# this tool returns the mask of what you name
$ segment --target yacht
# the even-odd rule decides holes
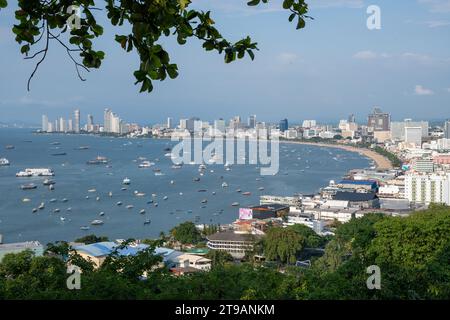
[[[124,178],[122,183],[125,185],[129,185],[131,182],[131,180],[130,179],[126,177],[125,180]]]
[[[21,189],[24,190],[28,190],[35,189],[38,187],[35,184],[31,183],[29,184],[21,185]]]
[[[23,171],[16,173],[16,177],[27,177],[46,176],[54,176],[54,172],[51,169],[47,168],[28,168]]]
[[[43,185],[46,186],[52,185],[55,184],[55,181],[54,181],[50,179],[46,179],[43,181]]]
[[[148,161],[144,161],[137,166],[140,168],[148,168],[154,165],[155,165],[155,163]]]
[[[110,161],[105,157],[99,156],[98,155],[95,159],[87,161],[87,164],[91,165],[106,164]]]
[[[10,165],[10,163],[8,159],[4,158],[0,158],[0,166],[6,166]]]

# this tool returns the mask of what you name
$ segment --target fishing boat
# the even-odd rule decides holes
[[[95,159],[87,161],[88,166],[89,165],[93,165],[108,164],[109,162],[109,161],[106,157],[98,156]]]
[[[239,193],[241,192],[241,189],[237,189],[236,192]]]
[[[28,190],[35,189],[38,187],[35,184],[31,183],[29,184],[27,184],[21,185],[21,189],[24,190]]]
[[[125,179],[124,177],[122,184],[127,185],[128,185],[132,182],[131,181],[130,179],[126,177]]]
[[[4,158],[0,158],[0,166],[6,166],[10,165],[10,163],[8,159]]]
[[[126,191],[128,189],[124,187],[120,189],[122,190],[120,191]]]
[[[56,183],[56,182],[50,179],[46,179],[43,181],[43,185],[46,186],[52,185]]]
[[[101,225],[105,223],[101,220],[93,220],[91,223],[91,225]]]

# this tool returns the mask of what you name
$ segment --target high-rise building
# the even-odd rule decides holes
[[[444,125],[444,138],[446,139],[450,139],[450,120],[447,120]]]
[[[281,119],[283,120],[280,120],[279,125],[279,129],[282,133],[283,132],[285,131],[288,130],[288,120],[286,119]]]
[[[348,119],[348,123],[355,123],[356,121],[355,115],[354,114],[350,114],[352,115],[349,115]]]
[[[112,132],[111,128],[112,120],[112,111],[109,109],[105,109],[104,112],[104,132]]]
[[[90,132],[94,131],[94,123],[93,116],[90,114],[88,114],[87,117],[87,124],[86,128],[88,132]]]
[[[47,115],[43,115],[42,118],[42,131],[44,132],[48,132],[48,127],[49,123],[48,121],[48,117]]]
[[[68,119],[67,122],[67,131],[70,132],[74,132],[73,120],[72,119]]]
[[[368,119],[368,127],[372,128],[373,131],[386,131],[390,130],[390,118],[391,120],[390,114],[382,112],[380,108],[375,107],[372,113],[373,114],[369,114]]]
[[[77,108],[74,112],[74,119],[73,126],[73,130],[75,133],[79,133],[80,131],[80,110],[78,109]]]
[[[402,122],[391,122],[391,129],[390,127],[391,135],[391,139],[395,141],[404,141],[405,139],[405,128],[408,127],[421,127],[422,129],[422,138],[424,138],[428,137],[429,133],[429,125],[427,121],[413,121],[410,119],[406,119]]]
[[[249,115],[248,122],[248,127],[251,128],[255,128],[256,124],[256,115],[251,115],[250,117]]]
[[[405,127],[405,142],[411,144],[413,144],[418,147],[421,147],[422,143],[422,127]]]
[[[180,119],[179,122],[179,128],[183,130],[186,130],[187,128],[187,123],[188,119]]]
[[[171,129],[173,125],[172,122],[173,124],[173,119],[170,117],[168,117],[167,120],[167,128],[170,129]]]
[[[428,204],[433,203],[441,203],[450,205],[450,173],[410,173],[405,176],[405,198],[414,203]]]
[[[312,128],[316,127],[316,124],[317,126],[316,120],[304,120],[302,124],[302,127],[305,128]]]
[[[215,135],[221,135],[225,134],[225,126],[226,128],[225,121],[223,119],[219,119],[214,121],[214,131]]]
[[[66,122],[64,118],[60,117],[59,120],[59,132],[67,132]]]
[[[111,118],[111,127],[109,132],[119,134],[121,133],[121,120],[116,113],[112,113]]]

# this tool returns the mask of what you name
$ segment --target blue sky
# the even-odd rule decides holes
[[[31,92],[26,91],[26,82],[35,62],[24,60],[10,30],[14,20],[13,7],[0,11],[0,122],[20,120],[39,123],[41,114],[46,113],[50,117],[69,116],[74,108],[81,109],[83,121],[88,112],[99,122],[105,107],[111,108],[127,121],[145,123],[163,122],[168,116],[179,118],[194,116],[207,120],[222,117],[227,118],[240,114],[244,119],[250,114],[256,114],[259,121],[275,121],[287,117],[292,123],[310,118],[325,121],[347,118],[348,114],[355,113],[358,120],[363,121],[374,105],[392,113],[394,119],[410,118],[437,119],[450,117],[450,0],[310,0],[310,14],[316,19],[308,22],[304,30],[295,30],[295,25],[286,21],[289,13],[281,9],[281,0],[255,8],[245,7],[246,0],[193,0],[193,6],[211,10],[213,18],[224,36],[235,41],[248,34],[258,43],[260,49],[254,62],[247,58],[226,66],[221,55],[203,51],[200,42],[193,39],[183,46],[177,45],[173,39],[164,39],[163,43],[171,55],[172,61],[178,64],[180,74],[178,79],[155,83],[155,90],[150,94],[139,94],[132,73],[138,64],[136,53],[125,53],[114,40],[114,34],[122,32],[112,28],[100,17],[105,27],[105,35],[95,43],[97,48],[106,51],[107,55],[102,68],[86,74],[87,82],[78,81],[73,65],[60,47],[55,43],[31,84]],[[369,31],[366,26],[367,8],[371,3],[381,7],[382,30]]]

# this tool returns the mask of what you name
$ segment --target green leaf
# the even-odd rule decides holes
[[[21,47],[21,52],[22,54],[27,53],[29,52],[30,48],[29,44],[27,44]]]
[[[247,5],[250,6],[255,6],[259,4],[260,2],[260,0],[254,0],[247,2]]]
[[[6,8],[8,4],[6,0],[0,0],[0,8]]]

